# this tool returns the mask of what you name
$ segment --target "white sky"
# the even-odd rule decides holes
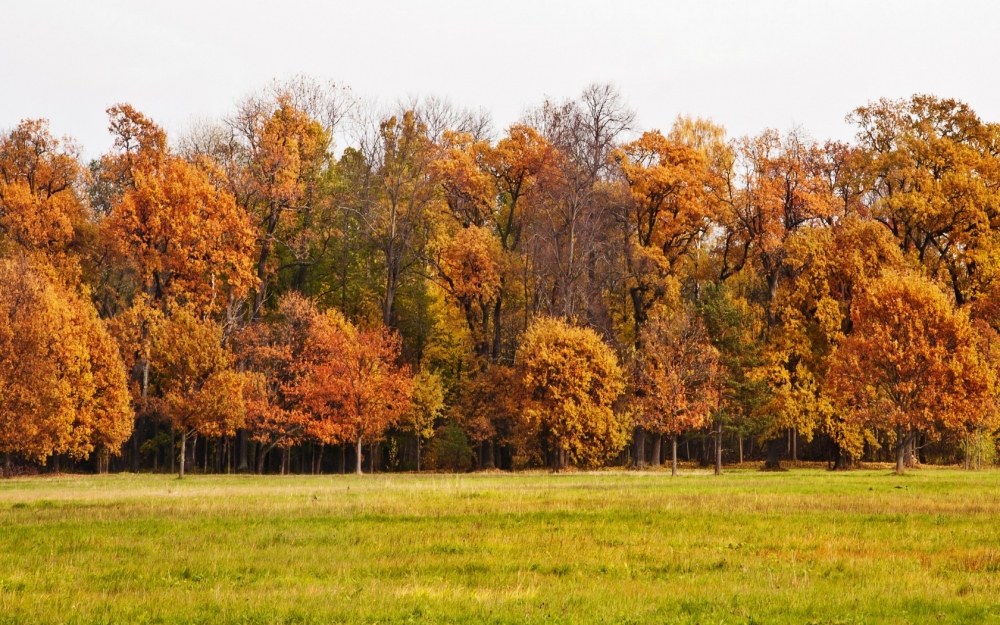
[[[852,109],[878,97],[903,97],[919,92],[964,99],[986,120],[1000,121],[1000,2],[906,0],[690,1],[587,0],[483,2],[479,0],[230,1],[192,0],[152,1],[0,0],[0,128],[9,128],[25,117],[48,117],[55,134],[75,136],[92,158],[111,147],[104,110],[117,102],[130,102],[173,133],[184,130],[194,119],[225,115],[242,95],[275,79],[304,74],[345,84],[359,94],[388,101],[412,95],[442,95],[462,106],[490,108],[499,129],[516,120],[523,109],[548,97],[574,97],[591,81],[613,81],[637,111],[642,128],[667,128],[679,113],[710,117],[736,135],[803,125],[816,139],[853,137],[844,117]]]

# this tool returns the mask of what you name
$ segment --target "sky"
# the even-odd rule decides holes
[[[349,86],[359,96],[386,102],[417,96],[445,96],[458,106],[489,109],[500,129],[546,98],[576,97],[589,82],[614,82],[637,113],[640,129],[667,129],[678,114],[706,117],[725,126],[732,136],[802,127],[815,138],[849,140],[855,132],[844,118],[853,109],[875,99],[925,93],[965,100],[987,121],[1000,121],[1000,39],[1000,2],[905,0],[768,1],[510,0],[334,1],[94,0],[0,0],[0,129],[8,129],[24,118],[48,118],[54,134],[73,136],[92,158],[111,148],[105,109],[128,101],[176,136],[194,122],[226,115],[245,94],[274,80],[301,74]]]

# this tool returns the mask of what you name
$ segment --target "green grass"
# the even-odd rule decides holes
[[[330,622],[611,623],[1000,623],[1000,472],[923,469],[902,477],[875,471],[835,473],[812,469],[773,474],[738,470],[722,476],[654,473],[328,476],[308,477],[193,476],[181,481],[162,475],[74,476],[0,480],[0,623],[326,623]]]

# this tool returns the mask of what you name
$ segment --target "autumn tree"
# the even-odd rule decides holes
[[[496,334],[490,332],[490,321],[497,322],[495,303],[500,299],[503,279],[502,250],[495,236],[484,227],[471,225],[462,229],[449,241],[443,245],[436,259],[437,272],[447,291],[461,307],[474,338],[476,355],[485,359],[489,359]]]
[[[625,204],[628,242],[623,252],[636,341],[640,342],[641,326],[646,320],[649,309],[671,292],[670,278],[678,281],[682,262],[710,228],[714,210],[709,188],[709,174],[708,161],[702,153],[682,143],[670,140],[657,131],[644,133],[639,139],[624,145],[613,153],[628,185],[632,201]]]
[[[438,149],[427,135],[427,127],[411,109],[384,119],[364,133],[359,148],[346,150],[341,165],[350,177],[352,189],[347,201],[350,208],[363,222],[367,234],[379,251],[382,276],[381,301],[382,323],[388,327],[392,327],[394,306],[405,273],[414,266],[426,241],[425,225],[430,208],[438,199],[434,164]]]
[[[525,334],[517,355],[517,363],[525,393],[526,407],[522,416],[525,426],[539,436],[555,470],[563,469],[568,463],[598,465],[620,450],[627,439],[627,423],[612,407],[624,389],[623,375],[614,353],[592,329],[572,326],[557,318],[539,317]]]
[[[702,428],[710,422],[711,414],[719,406],[719,393],[722,373],[717,352],[713,346],[703,323],[691,305],[685,305],[674,311],[663,310],[651,318],[644,328],[638,366],[639,370],[637,394],[640,412],[637,421],[656,436],[653,448],[653,465],[659,465],[660,437],[665,434],[671,438],[671,475],[677,475],[677,437],[685,431]],[[717,450],[721,449],[721,441],[717,441]],[[720,468],[717,455],[717,473]]]
[[[105,470],[107,454],[117,455],[123,442],[131,433],[132,415],[123,367],[117,348],[90,303],[61,286],[52,276],[52,271],[21,258],[0,259],[0,448],[6,455],[5,475],[9,473],[12,454],[42,462],[51,454],[66,454],[83,459],[96,449],[101,453],[100,470]]]
[[[863,189],[868,195],[872,217],[890,230],[904,252],[923,264],[933,277],[949,284],[956,302],[960,305],[976,299],[989,290],[998,277],[994,261],[999,242],[996,231],[1000,224],[1000,157],[997,148],[1000,126],[984,123],[968,105],[960,101],[926,95],[916,95],[908,100],[880,100],[856,109],[850,117],[859,127],[857,137],[863,160]]]
[[[257,473],[262,472],[267,453],[276,447],[286,450],[291,446],[309,437],[324,444],[338,442],[337,437],[325,427],[324,415],[312,415],[303,404],[304,382],[316,357],[316,346],[309,344],[316,325],[323,322],[322,315],[313,302],[294,291],[282,296],[273,318],[254,323],[243,332],[239,341],[239,355],[248,375],[247,412],[246,426],[251,439],[260,444],[255,462]]]
[[[416,441],[416,471],[421,471],[421,453],[423,441],[433,436],[435,423],[443,414],[445,405],[444,389],[440,375],[427,369],[421,369],[413,379],[412,384],[411,407],[404,415],[401,424],[405,430],[413,434]]]
[[[850,320],[855,297],[884,272],[903,268],[903,256],[890,233],[878,223],[849,215],[830,228],[808,228],[794,234],[786,241],[785,263],[789,278],[779,288],[774,301],[779,323],[770,332],[766,353],[767,363],[762,369],[773,392],[765,409],[775,415],[768,426],[773,437],[790,428],[808,442],[816,431],[829,435],[837,447],[837,467],[850,465],[853,456],[846,449],[859,449],[870,432],[847,419],[837,410],[825,384],[831,356],[840,342],[854,330]]]
[[[77,147],[71,141],[57,139],[50,134],[47,121],[41,120],[25,120],[9,132],[0,136],[0,249],[9,253],[11,246],[16,246],[23,253],[41,254],[52,264],[60,266],[66,263],[65,256],[82,237],[82,232],[88,229],[90,214],[83,191],[86,174],[79,162]]]
[[[232,369],[232,356],[222,345],[222,328],[216,323],[199,319],[191,306],[176,307],[170,316],[152,332],[151,361],[155,381],[160,390],[162,411],[168,421],[180,434],[180,454],[179,477],[184,478],[187,440],[197,434],[208,436],[234,435],[237,427],[242,427],[245,421],[244,378]]]
[[[232,140],[216,148],[214,152],[228,172],[229,187],[238,203],[252,220],[256,231],[254,266],[256,280],[250,316],[254,318],[260,315],[270,290],[281,272],[316,264],[312,249],[323,232],[311,226],[322,210],[324,177],[331,160],[332,134],[344,115],[349,103],[344,101],[339,90],[298,80],[285,84],[276,83],[268,90],[248,96],[226,121]]]
[[[303,393],[303,404],[314,412],[329,415],[330,428],[337,428],[347,440],[354,440],[356,448],[356,473],[362,473],[362,443],[376,441],[411,408],[413,383],[407,366],[398,366],[400,343],[398,335],[387,328],[358,329],[334,309],[325,312],[326,322],[317,324],[310,338],[312,348],[320,351],[313,359]]]
[[[955,309],[935,283],[915,275],[887,272],[883,277],[870,284],[858,298],[851,314],[854,330],[841,344],[833,357],[828,380],[837,403],[857,422],[895,432],[896,472],[903,473],[905,464],[905,451],[918,434],[934,435],[946,431],[958,431],[984,423],[996,412],[996,376],[977,349],[977,338],[965,311]]]

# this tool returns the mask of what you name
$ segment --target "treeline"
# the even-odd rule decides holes
[[[494,129],[488,116],[430,98],[383,110],[357,101],[348,90],[300,78],[253,93],[225,117],[169,142],[162,128],[127,104],[108,110],[114,150],[87,164],[72,140],[54,138],[42,120],[27,120],[0,135],[0,444],[6,474],[42,469],[299,472],[502,469],[656,465],[679,457],[709,465],[760,459],[773,468],[784,458],[821,460],[843,469],[858,461],[957,462],[979,466],[995,457],[1000,346],[1000,125],[984,122],[962,102],[929,96],[870,103],[849,114],[858,131],[854,143],[816,142],[800,129],[733,138],[711,121],[681,117],[667,131],[636,129],[635,116],[613,86],[592,84],[575,101],[544,101],[503,132]]]

